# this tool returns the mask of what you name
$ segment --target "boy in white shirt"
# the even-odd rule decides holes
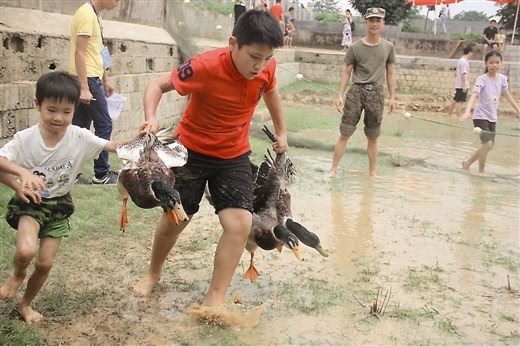
[[[29,279],[25,293],[18,305],[20,313],[27,324],[41,320],[43,315],[32,309],[31,304],[46,280],[49,274],[62,239],[70,234],[69,218],[75,210],[70,192],[75,182],[75,178],[85,162],[99,155],[102,150],[115,152],[117,144],[129,142],[115,142],[97,137],[90,131],[71,124],[75,108],[79,104],[80,94],[80,84],[76,78],[64,72],[51,72],[40,77],[36,84],[35,106],[41,115],[41,122],[29,128],[16,133],[12,140],[0,149],[0,182],[14,190],[16,194],[7,204],[6,222],[18,232],[16,250],[13,261],[13,274],[0,286],[0,299],[9,299],[13,297],[23,282],[27,274],[27,268],[37,252],[37,239],[40,238],[40,247],[34,270]],[[147,134],[141,128],[138,137]],[[14,176],[18,176],[21,182],[17,181]]]
[[[448,109],[448,114],[450,117],[455,108],[457,117],[460,118],[462,114],[462,104],[466,102],[467,94],[470,84],[469,75],[470,77],[470,71],[469,60],[473,54],[473,50],[471,46],[466,46],[463,51],[463,56],[459,60],[457,64],[456,72],[455,91],[455,95]]]

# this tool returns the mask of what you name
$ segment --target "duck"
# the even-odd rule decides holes
[[[123,167],[118,175],[117,186],[123,204],[119,221],[120,231],[125,232],[128,219],[127,202],[129,197],[140,208],[149,209],[157,207],[161,207],[170,221],[179,224],[179,220],[188,221],[188,217],[183,208],[179,192],[173,188],[175,181],[175,175],[170,168],[183,166],[187,161],[188,153],[186,148],[180,142],[178,137],[171,137],[171,128],[160,129],[156,134],[149,132],[145,136],[131,140],[126,144],[119,144],[116,149],[117,156],[123,161]]]
[[[280,191],[280,195],[277,208],[278,223],[287,228],[289,232],[295,235],[298,240],[305,245],[314,249],[324,257],[328,257],[329,256],[327,252],[323,247],[319,238],[318,235],[309,230],[304,226],[293,220],[291,208],[291,194],[286,187],[284,190]]]
[[[276,207],[278,223],[286,228],[293,234],[305,245],[315,249],[324,257],[328,257],[329,255],[322,246],[318,235],[310,231],[305,227],[299,223],[293,220],[291,209],[291,195],[287,187],[280,187],[279,194]],[[267,154],[264,158],[264,162],[258,167],[252,164],[252,170],[256,175],[255,179],[254,202],[254,210],[265,204],[266,189],[265,185],[274,185],[272,181],[268,181],[268,173],[270,168],[274,163],[274,159],[269,150],[267,150]],[[296,170],[291,160],[287,156],[283,162],[284,166],[282,170],[284,185],[291,185],[296,179]],[[273,143],[277,140],[267,126],[264,125],[262,130]]]
[[[286,206],[280,201],[280,191],[283,185],[294,180],[296,173],[293,166],[285,152],[278,154],[274,157],[268,149],[261,164],[257,167],[252,163],[252,171],[257,173],[254,176],[253,193],[254,197],[253,202],[253,218],[251,230],[247,240],[245,248],[250,254],[251,258],[249,267],[243,275],[243,279],[248,279],[252,282],[260,275],[258,270],[254,264],[254,254],[258,248],[269,251],[275,249],[281,250],[283,246],[289,248],[299,260],[303,260],[299,245],[299,241],[295,235],[279,222],[279,208]]]

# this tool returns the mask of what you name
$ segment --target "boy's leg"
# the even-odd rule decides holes
[[[48,276],[53,265],[55,256],[61,243],[61,238],[45,237],[40,239],[40,250],[35,264],[35,268],[28,281],[25,293],[19,303],[19,310],[26,323],[29,324],[40,321],[43,316],[31,308],[31,303],[41,289]]]
[[[252,223],[252,215],[248,210],[240,208],[225,208],[218,213],[219,218],[223,229],[223,233],[219,241],[214,258],[214,267],[211,282],[202,306],[218,306],[223,303],[227,290],[245,247]]]
[[[457,118],[460,118],[462,115],[462,108],[463,102],[456,102],[455,106],[456,114]]]
[[[162,213],[155,232],[152,248],[151,262],[145,275],[134,285],[133,289],[135,296],[148,296],[151,292],[159,280],[161,276],[163,266],[168,255],[178,239],[179,236],[192,219],[193,215],[189,215],[189,222],[182,222],[178,225],[176,225],[167,218],[166,213]]]
[[[448,108],[448,116],[452,116],[450,115],[452,114],[454,109],[455,109],[457,102],[454,100],[452,100]]]
[[[38,235],[40,228],[39,223],[33,218],[26,215],[22,215],[19,220],[18,225],[16,251],[13,260],[13,273],[3,284],[0,288],[0,299],[9,299],[13,297],[23,282],[27,274],[27,268],[34,257],[37,249]]]
[[[486,42],[484,45],[483,43],[482,54],[482,60],[485,61],[485,56],[487,52],[488,45]]]
[[[369,175],[371,176],[375,176],[376,174],[377,159],[378,153],[378,149],[377,138],[371,138],[367,137],[367,153],[369,160]]]

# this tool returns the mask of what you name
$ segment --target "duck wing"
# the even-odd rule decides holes
[[[136,138],[132,140],[126,144],[118,144],[116,148],[116,152],[118,157],[123,160],[124,166],[128,168],[136,168],[138,162],[142,154],[147,147],[149,140],[148,135],[140,138]]]
[[[164,163],[168,168],[174,167],[178,167],[182,166],[187,162],[188,154],[186,147],[177,140],[175,140],[168,144],[159,143],[161,145],[155,145],[153,148],[158,156]]]

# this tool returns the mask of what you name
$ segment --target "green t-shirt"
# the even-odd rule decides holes
[[[380,43],[374,46],[367,45],[361,38],[351,45],[347,52],[344,60],[347,65],[354,65],[352,77],[352,82],[365,84],[384,85],[386,74],[386,65],[390,63],[392,64],[396,62],[394,47],[392,43],[384,39],[381,39]]]

